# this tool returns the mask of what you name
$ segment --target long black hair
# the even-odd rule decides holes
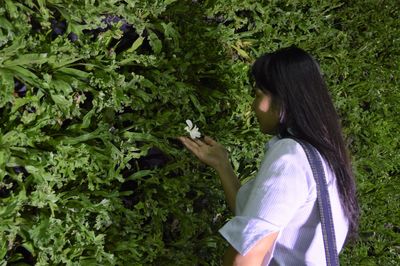
[[[328,91],[328,89],[317,62],[310,54],[299,48],[293,46],[288,48],[284,48],[272,53],[265,54],[258,58],[253,65],[251,71],[252,76],[255,80],[256,85],[261,91],[271,93],[273,101],[278,101],[281,108],[281,114],[279,126],[279,135],[283,137],[292,133],[298,138],[305,140],[314,146],[326,160],[335,174],[341,203],[349,222],[349,228],[348,239],[355,239],[358,230],[359,208],[356,195],[356,186],[349,156],[343,137],[339,119]]]

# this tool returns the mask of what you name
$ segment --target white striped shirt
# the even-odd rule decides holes
[[[270,233],[279,231],[277,239],[272,250],[272,256],[266,254],[262,265],[326,265],[323,239],[316,198],[316,184],[306,155],[300,144],[289,138],[281,139],[275,137],[266,144],[267,151],[261,165],[257,176],[242,186],[237,193],[236,202],[235,216],[218,231],[241,255],[245,255],[258,241]],[[327,179],[338,251],[339,252],[343,246],[348,229],[348,221],[341,206],[334,176],[326,161],[322,159],[325,173]]]

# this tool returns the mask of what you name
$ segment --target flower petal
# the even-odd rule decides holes
[[[188,133],[189,133],[191,138],[194,139],[199,138],[201,137],[201,133],[199,132],[199,128],[195,125],[194,125],[192,121],[188,119],[187,121],[186,119],[186,124],[189,125],[184,128]]]
[[[191,130],[193,128],[193,124],[191,120],[186,120],[186,123]]]
[[[199,132],[193,132],[194,138],[200,138],[201,137],[201,133]]]
[[[196,126],[190,131],[190,135],[192,139],[198,138],[201,137],[201,133],[199,131],[198,127]]]

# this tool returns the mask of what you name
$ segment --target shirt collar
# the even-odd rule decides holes
[[[274,145],[280,138],[277,136],[272,137],[267,143],[266,142],[265,148],[268,149]]]
[[[282,138],[278,135],[273,136],[265,145],[265,148],[268,149],[274,145],[277,141],[281,139]],[[288,128],[287,130],[291,135],[295,135],[294,132],[295,131],[291,128]]]

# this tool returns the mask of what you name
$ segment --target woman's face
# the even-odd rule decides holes
[[[272,135],[277,134],[280,116],[280,107],[276,103],[272,104],[272,94],[264,92],[257,88],[255,90],[255,98],[253,104],[253,109],[259,123],[261,132]]]

